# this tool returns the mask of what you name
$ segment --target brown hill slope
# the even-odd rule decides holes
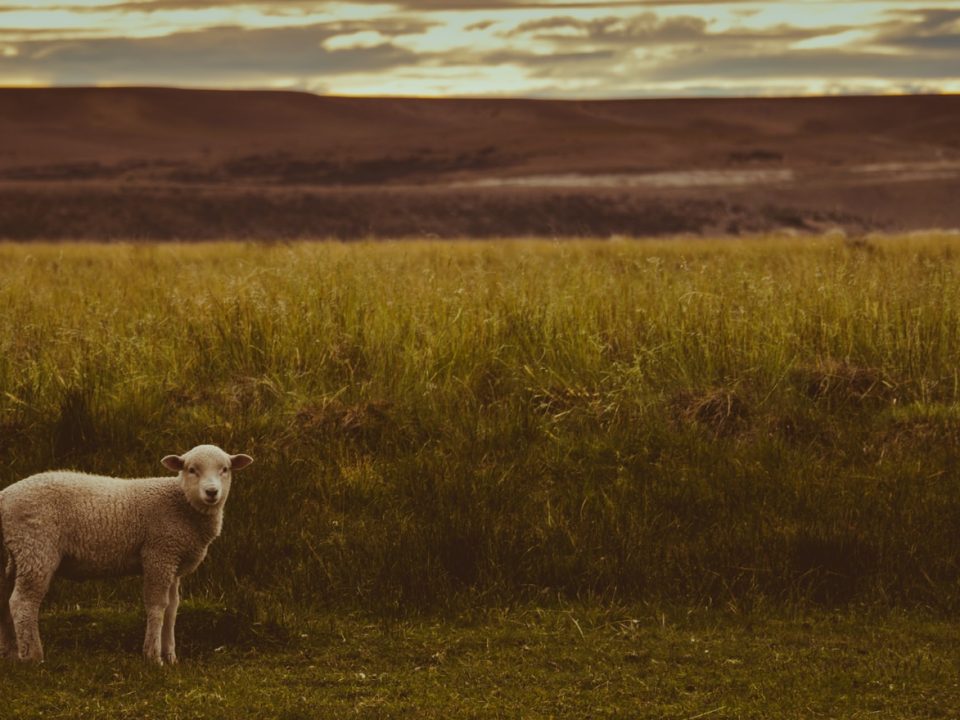
[[[0,237],[258,237],[554,234],[559,235],[753,231],[786,226],[801,229],[839,225],[855,230],[960,227],[960,209],[952,206],[960,185],[960,96],[769,99],[704,99],[570,102],[565,101],[343,98],[284,92],[193,91],[155,88],[0,89]]]

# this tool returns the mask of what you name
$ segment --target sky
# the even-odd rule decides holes
[[[679,0],[392,0],[273,0],[0,0],[0,86],[140,85],[223,88],[290,89],[337,95],[490,96],[572,98],[877,94],[960,92],[960,0],[899,2],[806,0],[802,2]]]

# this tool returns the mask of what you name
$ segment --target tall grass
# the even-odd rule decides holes
[[[636,242],[547,242],[246,245],[2,245],[0,258],[0,485],[57,465],[130,476],[160,472],[159,457],[207,441],[256,456],[257,464],[236,478],[223,534],[191,587],[212,595],[406,610],[471,598],[478,603],[547,595],[676,600],[745,606],[760,601],[960,605],[960,378],[960,243],[950,236],[932,236],[848,242],[838,239]]]

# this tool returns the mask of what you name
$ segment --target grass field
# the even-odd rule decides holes
[[[179,627],[185,665],[159,673],[140,665],[137,581],[55,585],[42,625],[49,661],[42,670],[5,666],[0,674],[6,717],[230,717],[261,701],[271,717],[434,715],[438,717],[950,717],[960,702],[952,615],[960,608],[960,376],[960,238],[936,234],[909,237],[573,242],[126,245],[0,244],[0,485],[57,465],[130,476],[163,472],[158,458],[205,441],[254,455],[258,462],[234,482],[223,535],[185,589],[188,601]]]
[[[249,628],[222,626],[211,635],[211,613],[198,605],[187,605],[178,624],[185,659],[177,667],[147,667],[138,656],[143,622],[135,613],[102,610],[62,612],[44,617],[48,657],[43,667],[5,663],[0,666],[1,718],[223,718],[246,717],[300,719],[357,717],[478,718],[601,718],[738,719],[883,718],[887,719],[954,718],[960,702],[956,624],[918,614],[857,612],[737,616],[726,612],[584,607],[522,608],[435,619],[409,619],[387,623],[353,614],[314,614],[286,638],[250,640]]]
[[[189,591],[251,607],[348,606],[386,613],[552,597],[679,602],[747,609],[756,603],[903,603],[953,611],[960,603],[960,478],[956,466],[960,428],[960,240],[934,235],[853,242],[837,239],[559,243],[546,242],[246,245],[2,245],[0,253],[0,484],[58,465],[119,474],[162,474],[159,457],[207,440],[258,458],[232,493],[225,531]]]

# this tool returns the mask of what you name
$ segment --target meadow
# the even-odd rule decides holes
[[[0,485],[53,466],[129,475],[164,474],[158,458],[208,441],[256,456],[258,464],[238,478],[227,510],[226,529],[189,591],[254,607],[348,607],[389,614],[553,598],[610,601],[664,601],[746,609],[757,603],[921,605],[952,612],[960,603],[960,481],[956,469],[960,428],[960,242],[954,236],[846,240],[839,238],[577,242],[125,245],[37,244],[0,246]]]
[[[46,669],[5,667],[0,682],[8,715],[232,717],[256,700],[275,717],[314,717],[317,708],[378,718],[428,709],[437,716],[836,717],[883,711],[887,717],[945,717],[958,703],[952,618],[960,606],[960,443],[960,237],[934,233],[907,237],[759,237],[748,239],[253,244],[3,244],[0,254],[0,486],[52,466],[132,476],[163,474],[159,457],[210,441],[257,458],[234,482],[222,534],[197,574],[186,581],[181,640],[185,665],[158,673],[140,666],[139,581],[54,585],[41,624],[49,649]]]

